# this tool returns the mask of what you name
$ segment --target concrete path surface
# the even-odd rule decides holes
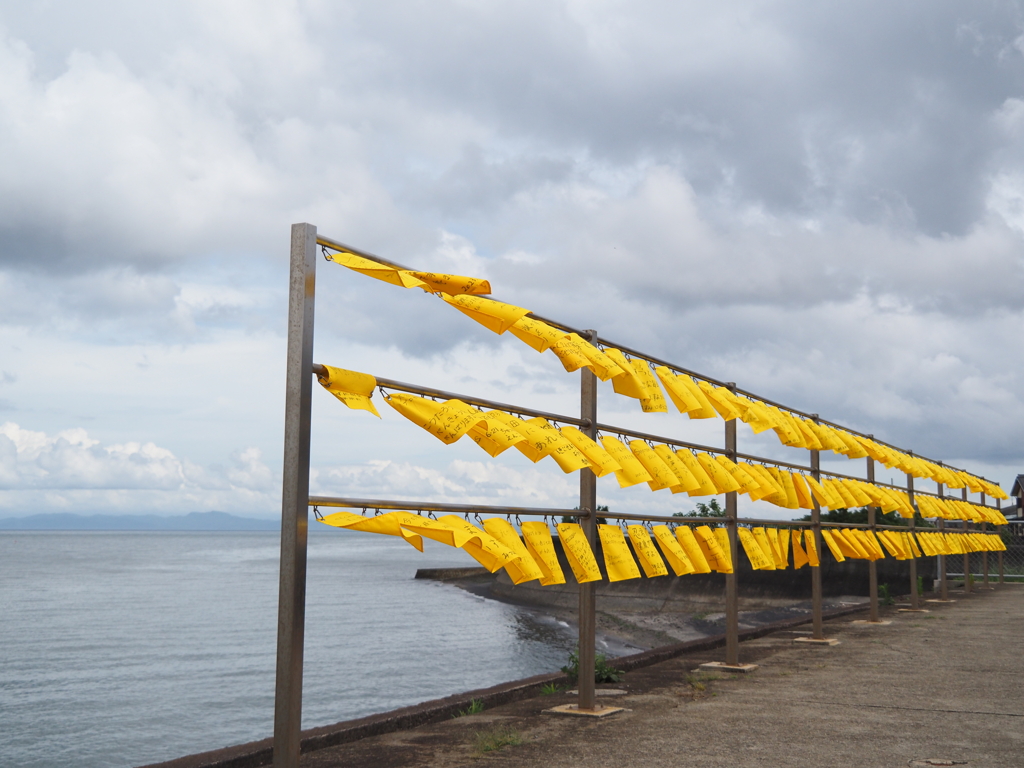
[[[628,710],[599,720],[546,714],[543,710],[575,700],[567,691],[521,701],[471,715],[310,753],[301,762],[305,768],[352,766],[526,766],[600,768],[703,766],[729,768],[944,765],[960,764],[978,768],[1024,766],[1024,585],[1005,585],[994,590],[954,595],[956,603],[928,605],[932,613],[898,613],[893,607],[883,611],[891,626],[852,624],[853,616],[826,622],[826,636],[840,639],[840,645],[822,648],[793,642],[810,628],[780,632],[741,644],[741,661],[760,664],[758,671],[739,676],[693,672],[701,662],[721,659],[721,650],[684,656],[631,672],[615,687],[628,691],[626,696],[600,698]],[[481,751],[502,734],[521,743],[490,751]]]

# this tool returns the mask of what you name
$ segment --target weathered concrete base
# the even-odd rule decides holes
[[[818,639],[807,637],[798,637],[800,638],[795,638],[793,642],[807,644],[823,646],[836,646],[840,644],[840,640],[833,638],[826,638]]]
[[[891,620],[881,620],[877,621],[863,620],[855,620],[850,623],[857,625],[883,626],[887,626],[893,623]]]
[[[609,696],[612,697],[628,695],[628,691],[621,689],[595,689],[595,695],[599,697],[605,697]],[[578,690],[572,690],[565,692],[569,695],[578,695]]]
[[[744,664],[730,665],[724,662],[715,661],[702,664],[697,668],[706,671],[722,671],[734,673],[747,673],[752,672],[758,669],[760,665],[754,664]]]
[[[580,709],[577,704],[567,704],[543,710],[544,713],[586,717],[602,718],[616,713],[626,711],[625,708],[620,707],[602,706],[598,706],[591,710]]]
[[[907,608],[898,608],[897,611],[903,613],[930,613],[931,611],[927,609],[923,609],[917,608],[919,609]]]
[[[931,603],[936,603],[943,604],[954,603],[958,601],[951,599],[929,599],[924,602]]]

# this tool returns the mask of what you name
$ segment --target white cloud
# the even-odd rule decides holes
[[[74,511],[85,499],[89,505],[78,511],[91,512],[104,509],[122,509],[141,498],[158,511],[192,512],[197,504],[206,509],[240,509],[265,514],[273,508],[271,500],[280,495],[258,448],[249,448],[233,456],[231,467],[200,467],[155,444],[135,442],[103,445],[81,428],[67,429],[52,435],[24,429],[11,421],[0,426],[0,511],[8,515],[45,511]]]

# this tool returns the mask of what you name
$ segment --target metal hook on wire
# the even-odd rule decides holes
[[[323,517],[319,510],[318,505],[314,505],[313,509],[316,520],[323,521]]]

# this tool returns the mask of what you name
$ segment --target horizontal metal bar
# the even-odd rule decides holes
[[[549,517],[571,516],[583,519],[590,517],[590,510],[518,507],[472,504],[455,504],[415,501],[368,499],[321,496],[309,496],[309,506],[340,507],[340,508],[413,511],[433,511],[459,513],[488,512],[505,515],[527,515]]]
[[[873,436],[825,419],[821,419],[819,415],[805,412],[768,399],[746,390],[734,387],[734,392],[805,418],[817,419],[821,423],[848,432],[853,435],[866,438],[893,449],[939,465],[938,460],[928,458],[878,439]],[[657,365],[663,365],[673,370],[708,382],[720,386],[729,386],[731,383],[698,373],[666,361],[603,338],[598,336],[595,341],[600,344],[618,349],[625,354],[644,359]],[[341,251],[346,251],[394,268],[408,271],[410,268],[366,251],[345,244],[322,235],[317,235],[317,244]],[[530,312],[529,316],[565,331],[582,335],[584,331]],[[946,464],[941,465],[955,471],[962,471],[984,480],[988,479],[963,469]]]
[[[489,400],[384,378],[375,378],[379,387],[412,393],[459,400],[468,404],[527,416],[544,418],[556,422],[588,427],[588,420]],[[599,423],[595,426],[598,431],[654,442],[722,455],[728,454],[724,448],[713,447]],[[811,467],[748,454],[737,454],[737,458],[811,473]],[[862,482],[870,482],[864,479],[820,469],[820,474]],[[325,366],[315,363],[312,367],[313,373],[319,376],[326,374]],[[874,481],[874,485],[905,491],[905,487]],[[915,494],[939,497],[939,495],[925,491],[915,490]],[[995,509],[993,505],[975,505]]]

